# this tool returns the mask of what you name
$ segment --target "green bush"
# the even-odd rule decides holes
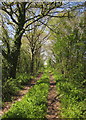
[[[20,75],[18,78],[17,76],[16,83],[18,86],[25,85],[30,81],[31,77],[29,75],[24,74]]]
[[[74,78],[73,80],[66,78],[62,77],[62,75],[59,75],[59,76],[55,74],[55,78],[57,83],[56,87],[57,85],[57,89],[60,95],[59,96],[59,97],[61,101],[61,109],[62,107],[61,112],[61,116],[64,118],[86,118],[86,104],[85,91],[86,89],[85,89],[82,87],[81,86],[78,82],[78,84],[75,83],[77,83]]]
[[[12,95],[16,95],[18,93],[19,89],[15,83],[15,81],[11,78],[10,78],[8,79],[7,80],[2,87],[4,87],[2,89],[3,97],[3,101],[5,101],[6,99],[6,101],[12,98],[9,97]]]
[[[21,75],[15,79],[10,78],[8,79],[4,82],[3,83],[3,87],[2,85],[3,89],[2,87],[3,97],[3,101],[6,101],[11,100],[11,96],[14,95],[16,95],[23,86],[23,85],[27,84],[30,80],[30,76],[24,74],[22,75]]]

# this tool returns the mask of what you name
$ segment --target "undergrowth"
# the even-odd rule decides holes
[[[59,98],[61,101],[61,114],[62,118],[79,118],[83,119],[81,118],[86,118],[86,99],[85,94],[86,88],[84,88],[81,84],[77,83],[75,79],[71,79],[73,80],[64,77],[62,74],[59,74],[55,72],[54,75],[55,78],[57,83],[56,86],[57,86],[57,90],[59,93]]]
[[[3,101],[8,101],[12,99],[11,96],[16,95],[18,94],[19,90],[23,88],[23,86],[29,82],[30,80],[30,76],[25,74],[20,74],[19,77],[18,77],[15,79],[10,78],[8,79],[4,82],[2,82],[2,89],[3,97],[2,95]]]
[[[3,115],[2,118],[2,119],[7,118],[16,118],[14,119],[19,118],[44,118],[45,114],[46,114],[47,106],[47,100],[49,85],[49,79],[45,73],[40,80],[38,80],[37,84],[32,87],[29,91],[23,98],[21,101],[19,101],[14,104],[13,105],[8,112]]]

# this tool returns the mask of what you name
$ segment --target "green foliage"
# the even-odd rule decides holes
[[[62,77],[62,74],[59,78],[58,75],[57,76],[55,72],[55,76],[57,83],[57,89],[60,95],[59,94],[59,98],[61,101],[61,116],[64,118],[86,118],[86,111],[85,113],[86,109],[86,103],[85,105],[86,101],[85,92],[86,89],[79,86],[77,85],[79,84],[74,84],[77,82],[74,82],[74,79],[72,83],[68,78],[66,78]]]
[[[85,16],[82,15],[71,19],[62,19],[54,21],[54,22],[59,23],[55,28],[53,28],[56,33],[52,33],[52,36],[54,40],[52,50],[52,52],[54,56],[54,61],[51,57],[51,59],[53,63],[53,67],[52,65],[50,66],[56,69],[52,71],[55,75],[55,77],[57,84],[57,88],[59,92],[62,106],[61,114],[63,118],[86,118],[86,104],[85,106],[86,99],[85,95],[86,91],[86,69],[86,54],[85,56],[86,50],[85,43],[86,45],[85,39],[86,41],[85,28],[86,28],[85,23]]]
[[[18,93],[19,89],[15,83],[15,82],[12,78],[8,78],[10,79],[6,79],[8,80],[4,83],[3,84],[2,88],[3,86],[2,90],[3,94],[3,101],[7,101],[7,100],[11,99],[11,95],[16,95]]]
[[[21,50],[20,51],[20,55],[18,59],[17,70],[17,74],[20,73],[21,73],[24,74],[22,73],[31,74],[29,73],[30,71],[30,67],[31,57],[29,52],[28,49],[29,45],[28,47],[26,41],[25,41],[23,42],[22,43]],[[29,64],[28,65],[28,63],[29,63]]]
[[[27,84],[30,80],[30,76],[25,74],[21,74],[23,75],[18,75],[20,76],[15,79],[10,78],[8,79],[4,82],[3,83],[3,87],[2,85],[3,89],[2,87],[3,97],[3,101],[7,101],[11,99],[11,96],[16,95],[17,95],[19,91],[23,86],[23,85]]]
[[[30,81],[31,77],[32,76],[22,73],[24,74],[20,74],[17,78],[16,81],[18,85],[24,85],[28,83]]]
[[[37,80],[37,84],[44,83],[49,83],[49,79],[48,74],[44,74],[38,82]]]
[[[42,83],[44,82],[41,83],[36,85],[30,89],[30,90],[21,101],[19,101],[14,104],[13,105],[7,113],[5,113],[5,115],[1,118],[44,118],[44,117],[46,113],[47,107],[46,102],[47,104],[47,100],[49,85],[49,83],[44,83],[46,82]],[[47,81],[49,82],[49,80],[46,75],[46,79],[42,77],[42,78],[41,82],[43,79],[43,81]]]

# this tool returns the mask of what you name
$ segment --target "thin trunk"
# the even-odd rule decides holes
[[[32,58],[31,63],[31,67],[30,71],[31,75],[34,75],[34,54],[32,52]]]

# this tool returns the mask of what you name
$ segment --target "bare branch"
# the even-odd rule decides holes
[[[13,18],[12,13],[9,12],[4,8],[1,9],[8,14],[11,18],[14,23],[18,25],[18,22]]]

